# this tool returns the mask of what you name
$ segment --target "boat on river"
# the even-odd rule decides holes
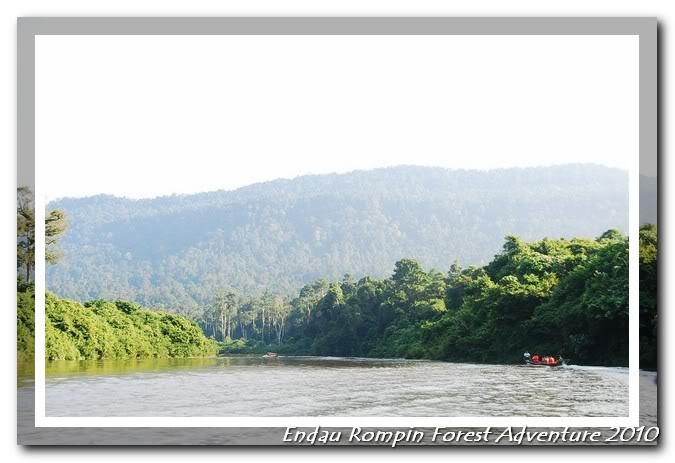
[[[525,352],[524,355],[524,360],[527,365],[538,366],[547,366],[551,367],[562,366],[566,365],[565,360],[560,356],[556,357],[552,356],[535,354],[531,356],[529,352]]]
[[[264,358],[277,358],[278,356],[278,354],[274,352],[267,352],[266,354],[261,357]]]

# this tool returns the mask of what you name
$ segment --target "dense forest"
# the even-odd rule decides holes
[[[609,230],[596,239],[563,239],[526,242],[510,235],[501,250],[486,266],[462,268],[454,263],[446,274],[433,269],[426,272],[418,262],[409,258],[398,261],[390,278],[364,277],[357,281],[347,274],[339,281],[318,280],[303,287],[293,299],[267,292],[260,297],[246,298],[225,290],[218,291],[199,319],[203,329],[212,339],[207,339],[195,322],[175,314],[146,310],[131,302],[95,300],[84,305],[46,294],[46,356],[48,360],[206,356],[215,354],[219,344],[223,353],[254,353],[274,350],[288,354],[346,356],[396,357],[494,363],[517,362],[524,351],[529,350],[560,354],[575,363],[620,366],[628,365],[628,238],[615,230]],[[656,368],[656,268],[657,233],[654,225],[642,225],[640,232],[640,367]],[[34,302],[31,284],[19,282],[18,341],[20,354],[33,351]]]
[[[93,301],[83,305],[77,302],[59,298],[47,292],[45,307],[45,360],[125,359],[214,356],[219,348],[214,341],[206,338],[197,324],[181,315],[146,310],[134,303],[118,301]],[[32,358],[34,350],[34,293],[31,285],[20,283],[18,294],[18,350],[20,359]]]
[[[409,259],[397,261],[392,277],[381,279],[366,277],[356,281],[347,274],[341,281],[318,280],[303,287],[298,296],[289,300],[269,294],[254,299],[240,299],[233,293],[218,294],[201,322],[209,334],[226,340],[225,352],[260,352],[266,349],[292,354],[420,358],[472,362],[518,362],[524,351],[531,350],[559,354],[578,364],[628,365],[628,239],[618,231],[609,230],[596,239],[561,239],[526,242],[516,237],[508,237],[500,253],[485,266],[461,268],[455,263],[446,274],[436,270],[425,271],[417,261]],[[644,369],[656,366],[656,228],[652,224],[641,227],[641,364]]]
[[[217,341],[221,352],[254,353],[272,350],[287,354],[418,358],[476,362],[515,362],[527,350],[559,354],[580,364],[626,365],[628,356],[628,240],[621,228],[603,232],[603,223],[627,226],[626,173],[589,164],[535,169],[508,169],[483,172],[407,167],[274,181],[233,191],[135,201],[103,196],[51,203],[46,222],[48,264],[48,288],[69,300],[47,293],[47,358],[52,359],[125,358],[213,355]],[[656,368],[656,308],[657,226],[644,224],[640,231],[640,358],[642,368]],[[33,351],[33,299],[30,282],[34,247],[34,222],[28,190],[19,189],[17,261],[20,276],[18,331],[19,355]],[[642,221],[657,209],[642,196],[656,195],[656,182],[641,182]],[[490,253],[487,248],[501,229],[526,231],[500,238]]]
[[[427,267],[446,269],[454,260],[464,266],[485,265],[500,248],[505,235],[516,235],[525,240],[582,236],[593,237],[612,227],[627,231],[627,172],[595,165],[568,165],[548,167],[478,171],[405,166],[335,175],[314,175],[257,184],[235,190],[137,200],[103,196],[53,201],[48,207],[63,211],[68,218],[68,230],[60,242],[61,262],[48,268],[48,288],[61,296],[81,301],[104,298],[133,300],[145,306],[196,316],[220,289],[261,297],[266,291],[290,297],[301,287],[319,278],[335,280],[350,272],[356,280],[368,275],[376,279],[388,276],[397,260],[407,256]]]

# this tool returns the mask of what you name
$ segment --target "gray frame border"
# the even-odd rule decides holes
[[[639,35],[639,137],[640,173],[655,177],[657,169],[657,19],[652,17],[352,17],[111,17],[22,17],[17,20],[17,184],[35,187],[35,35],[42,35]],[[34,391],[19,389],[17,395],[17,443],[23,445],[186,445],[196,444],[217,445],[281,445],[285,428],[41,428],[34,425]],[[346,428],[324,428],[328,430],[340,430],[347,434]]]

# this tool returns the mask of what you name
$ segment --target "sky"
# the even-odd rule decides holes
[[[47,199],[103,193],[138,198],[235,188],[270,179],[408,164],[469,169],[484,169],[589,162],[627,170],[638,154],[638,37],[627,36],[37,36],[36,41],[36,158]]]

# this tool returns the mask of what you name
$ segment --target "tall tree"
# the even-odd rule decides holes
[[[270,315],[271,323],[275,330],[278,345],[281,345],[284,337],[286,321],[290,311],[290,306],[287,301],[279,296],[274,296],[270,302]]]
[[[25,270],[25,278],[28,283],[35,266],[35,216],[34,197],[33,192],[26,186],[17,188],[17,270]],[[46,262],[52,264],[56,263],[60,257],[57,247],[58,241],[67,228],[66,217],[63,211],[57,209],[47,212],[45,220],[45,252]]]
[[[25,280],[30,282],[30,276],[34,267],[35,257],[35,213],[33,205],[33,195],[29,188],[20,186],[17,190],[17,270],[24,269],[25,273]]]
[[[223,341],[231,336],[231,328],[233,320],[236,317],[238,305],[238,297],[232,292],[220,289],[215,295],[212,306],[212,310],[220,322],[220,330]]]
[[[45,250],[47,263],[53,264],[57,263],[61,256],[61,255],[57,247],[58,241],[66,230],[67,226],[66,217],[63,211],[57,209],[48,212],[45,221],[45,240],[46,246]]]

